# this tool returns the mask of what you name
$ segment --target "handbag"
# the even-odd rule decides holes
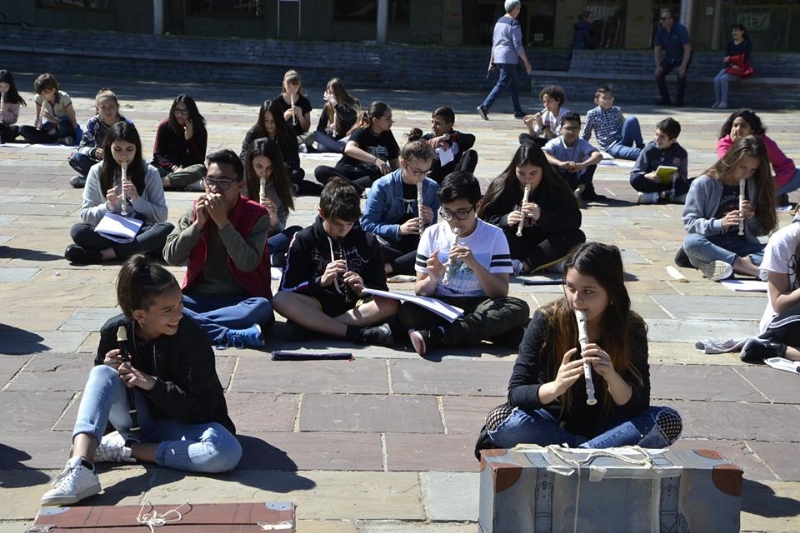
[[[739,54],[735,55],[729,56],[728,61],[729,64],[726,68],[726,74],[736,76],[743,78],[748,78],[753,76],[754,72],[754,68],[750,63],[746,63],[744,59],[744,54]]]

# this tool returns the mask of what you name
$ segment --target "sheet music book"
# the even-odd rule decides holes
[[[404,302],[411,302],[432,312],[451,322],[463,315],[463,309],[450,305],[435,298],[424,296],[418,296],[410,293],[392,292],[366,288],[362,292],[365,294],[395,299]]]
[[[112,213],[106,213],[95,228],[95,232],[110,240],[119,243],[128,243],[133,241],[144,222],[136,218],[125,217]]]

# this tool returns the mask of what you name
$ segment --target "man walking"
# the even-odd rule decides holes
[[[498,81],[484,101],[477,109],[483,119],[488,121],[488,111],[502,91],[508,88],[514,110],[514,117],[520,119],[525,118],[525,113],[520,106],[516,66],[521,57],[528,75],[532,68],[524,50],[520,23],[516,20],[521,10],[521,2],[517,0],[506,0],[504,6],[506,14],[499,18],[494,27],[493,38],[493,45],[489,65],[489,71],[494,70],[496,66],[499,72]]]

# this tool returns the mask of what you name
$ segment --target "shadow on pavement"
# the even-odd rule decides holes
[[[49,347],[41,343],[44,339],[39,335],[35,333],[4,324],[0,324],[0,354],[9,355],[25,355],[49,350]]]
[[[744,479],[743,483],[742,506],[742,511],[756,515],[766,517],[790,517],[800,515],[800,501],[790,498],[776,495],[774,489],[764,484],[752,480]]]
[[[0,258],[21,259],[32,261],[54,261],[62,259],[62,256],[49,253],[38,250],[33,250],[22,248],[16,248],[5,245],[0,247]]]
[[[0,488],[6,489],[11,488],[24,487],[40,485],[49,481],[49,475],[24,465],[23,461],[30,460],[31,456],[27,453],[16,448],[0,443],[0,470],[5,471],[14,470],[16,475],[3,476],[3,478],[0,482]]]

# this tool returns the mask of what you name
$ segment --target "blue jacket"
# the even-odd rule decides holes
[[[398,242],[401,238],[398,221],[402,220],[404,213],[402,173],[402,169],[398,169],[380,178],[372,184],[366,202],[365,209],[360,222],[364,231],[371,232],[387,240]],[[426,177],[423,183],[423,198],[424,204],[433,210],[433,224],[437,223],[437,214],[440,206],[440,202],[437,195],[439,186],[434,180]]]

